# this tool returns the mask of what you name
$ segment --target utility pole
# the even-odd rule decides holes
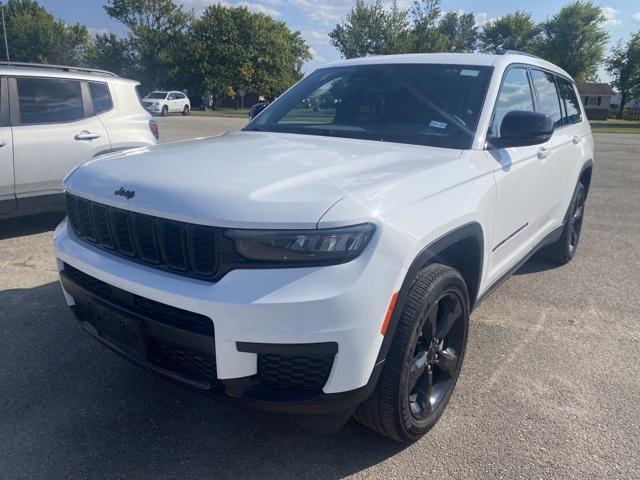
[[[9,51],[8,46],[6,27],[5,21],[4,10],[4,6],[3,2],[0,1],[0,8],[2,15],[2,23],[4,35],[5,50],[7,63],[10,63]]]

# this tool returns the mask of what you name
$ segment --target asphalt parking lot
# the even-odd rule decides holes
[[[51,243],[52,230],[62,215],[48,215],[0,223],[0,478],[151,478],[155,479],[298,478],[329,479],[350,478],[576,478],[640,478],[640,135],[597,135],[597,160],[580,248],[575,261],[558,269],[535,257],[484,302],[472,315],[468,350],[458,387],[443,418],[425,438],[408,448],[385,439],[352,422],[338,434],[327,436],[299,428],[279,417],[222,404],[157,378],[120,359],[84,333],[71,316],[58,285]],[[219,133],[242,124],[242,120],[195,117],[158,119],[163,140]]]

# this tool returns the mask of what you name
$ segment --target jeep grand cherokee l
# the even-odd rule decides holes
[[[593,149],[591,132],[571,78],[563,70],[536,57],[510,52],[500,54],[431,54],[372,57],[336,62],[307,76],[238,132],[103,157],[78,168],[65,181],[68,216],[55,231],[55,251],[65,297],[82,326],[95,338],[133,362],[182,383],[253,407],[344,421],[352,415],[367,427],[400,441],[414,441],[430,429],[443,413],[459,376],[466,348],[470,313],[487,294],[542,246],[559,264],[571,261],[577,249],[591,176]]]

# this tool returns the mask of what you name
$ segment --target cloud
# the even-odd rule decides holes
[[[487,13],[485,12],[476,12],[478,13],[474,13],[474,17],[476,25],[476,26],[481,27],[485,25],[486,23],[491,22],[495,20],[495,18],[489,18]]]
[[[322,23],[326,25],[332,24],[341,20],[347,13],[352,4],[352,0],[337,0],[329,4],[324,4],[316,3],[310,0],[290,0],[290,3],[306,13],[311,20]]]
[[[245,1],[217,0],[176,0],[177,3],[182,5],[187,8],[191,9],[192,8],[198,11],[204,10],[208,6],[218,4],[227,7],[244,7],[253,12],[261,13],[275,17],[279,17],[282,15],[279,11],[264,5],[265,4],[273,6],[283,5],[283,0],[260,0],[260,3]]]
[[[620,25],[622,22],[616,18],[619,11],[611,7],[606,6],[601,8],[602,12],[605,18],[605,25],[613,26]]]
[[[632,20],[636,23],[640,23],[640,11],[639,11],[632,15]]]
[[[94,37],[97,35],[107,35],[111,32],[106,28],[90,27],[87,27],[88,32],[90,36]]]
[[[308,43],[318,45],[329,45],[329,38],[327,33],[320,32],[315,30],[302,30],[301,32],[302,36],[306,39]]]
[[[318,54],[316,50],[312,47],[309,47],[309,52],[312,56],[314,61],[315,60],[317,62],[322,62],[322,63],[326,62],[326,59],[322,56]]]
[[[234,5],[237,6],[243,6],[252,12],[261,13],[274,17],[282,16],[280,12],[274,9],[265,6],[259,3],[254,3],[245,1],[241,1]]]

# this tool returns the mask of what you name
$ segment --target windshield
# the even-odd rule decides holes
[[[433,146],[462,149],[471,147],[488,84],[492,73],[492,67],[431,64],[377,64],[320,69],[305,78],[246,126],[245,130],[321,135]]]
[[[151,92],[144,98],[151,99],[165,99],[167,95],[167,92]]]

